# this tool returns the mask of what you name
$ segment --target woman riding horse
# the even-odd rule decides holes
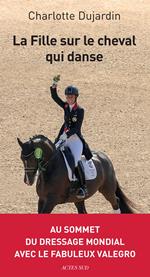
[[[68,203],[74,203],[79,213],[87,213],[85,206],[85,200],[93,195],[98,191],[103,194],[106,200],[109,201],[113,209],[114,213],[134,213],[133,209],[134,205],[126,196],[123,192],[118,182],[113,165],[107,155],[101,152],[95,152],[92,158],[97,171],[97,175],[94,179],[86,181],[88,189],[88,198],[86,195],[85,199],[78,199],[74,193],[70,194],[70,183],[67,174],[66,168],[62,154],[48,138],[42,135],[36,135],[27,141],[23,143],[18,137],[17,139],[19,144],[21,148],[21,159],[24,165],[24,183],[30,186],[34,184],[36,177],[36,190],[39,198],[38,201],[38,213],[51,213],[55,206],[59,204]]]
[[[79,97],[79,92],[77,88],[73,86],[68,86],[65,90],[66,101],[64,101],[58,96],[57,91],[57,84],[54,82],[52,86],[50,87],[51,95],[52,99],[64,110],[64,122],[55,141],[55,143],[56,143],[60,140],[64,141],[64,145],[69,147],[71,151],[74,158],[75,164],[75,174],[79,182],[80,186],[80,188],[77,193],[77,198],[81,199],[86,197],[88,194],[87,186],[86,186],[84,170],[82,165],[81,158],[82,153],[84,154],[87,160],[89,160],[92,158],[92,154],[87,143],[85,141],[81,133],[81,129],[84,117],[84,109],[78,105],[77,101],[78,95]]]

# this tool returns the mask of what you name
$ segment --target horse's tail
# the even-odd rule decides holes
[[[134,204],[131,200],[130,201],[127,197],[123,192],[121,189],[120,185],[119,184],[117,180],[117,184],[116,195],[119,199],[119,205],[121,212],[121,213],[126,214],[126,213],[129,214],[133,214],[136,212],[132,209],[136,209]]]

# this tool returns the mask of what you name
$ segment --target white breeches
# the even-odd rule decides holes
[[[77,167],[79,159],[80,160],[81,160],[81,156],[83,151],[83,144],[81,140],[78,136],[78,135],[75,134],[73,135],[66,140],[65,145],[66,147],[67,145],[70,149],[74,157],[75,162],[75,166]]]

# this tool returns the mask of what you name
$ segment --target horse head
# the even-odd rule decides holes
[[[36,175],[37,172],[45,171],[49,161],[55,149],[54,145],[49,139],[42,135],[37,135],[23,143],[18,137],[17,140],[21,148],[21,159],[24,165],[24,170],[25,172],[24,177],[24,183],[28,185],[33,185]]]

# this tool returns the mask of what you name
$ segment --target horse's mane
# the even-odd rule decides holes
[[[44,141],[48,141],[50,145],[54,148],[54,144],[50,139],[45,136],[41,134],[37,135],[35,135],[31,138],[30,139],[31,141],[36,142],[37,139],[46,142]]]
[[[49,139],[47,137],[41,134],[37,135],[38,134],[34,135],[31,139],[32,141],[33,139],[33,141],[37,139],[45,140]]]

